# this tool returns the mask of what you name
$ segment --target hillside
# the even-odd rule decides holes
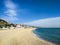
[[[8,22],[2,19],[0,19],[0,27],[1,29],[4,25],[4,28],[7,24],[8,26]]]
[[[2,19],[0,19],[0,28],[6,27],[5,28],[13,26],[14,27],[16,27],[16,24],[11,23],[11,24],[8,22]]]

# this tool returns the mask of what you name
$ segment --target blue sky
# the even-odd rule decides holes
[[[24,23],[33,21],[38,20],[44,19],[47,18],[53,18],[60,17],[60,1],[58,0],[0,0],[0,18],[1,18],[8,21],[8,22],[15,23]]]

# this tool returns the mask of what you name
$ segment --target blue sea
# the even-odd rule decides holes
[[[37,36],[40,38],[42,38],[42,39],[56,44],[56,45],[60,45],[60,28],[37,28],[37,29],[33,31],[36,35]]]

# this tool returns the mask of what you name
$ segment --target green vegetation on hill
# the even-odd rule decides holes
[[[6,21],[2,19],[0,19],[0,28],[6,27],[5,28],[13,26],[16,27],[16,25],[14,24],[10,24]]]
[[[0,19],[0,28],[5,27],[5,25],[9,24],[8,23],[7,21]]]

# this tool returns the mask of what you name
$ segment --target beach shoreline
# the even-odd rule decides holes
[[[52,45],[57,45],[53,43],[51,42],[49,42],[45,40],[44,40],[36,35],[35,33],[34,35],[35,37],[41,41],[47,44]]]
[[[11,29],[7,30],[0,30],[0,45],[54,45],[54,44],[47,42],[41,39],[36,36],[35,35],[33,32],[33,30],[37,29],[35,28],[25,28],[27,29],[21,28],[15,28],[17,29],[13,29],[9,30]]]

